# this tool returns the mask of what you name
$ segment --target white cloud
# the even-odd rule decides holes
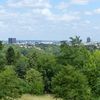
[[[48,16],[53,16],[52,12],[48,9],[46,8],[44,9],[42,9],[41,12],[43,15]]]
[[[61,10],[64,9],[68,8],[70,5],[69,3],[64,2],[60,2],[57,6],[56,8],[61,9]]]
[[[61,9],[66,9],[72,6],[73,5],[85,5],[89,3],[90,1],[94,1],[92,0],[70,0],[69,2],[67,1],[68,2],[62,1],[55,7],[57,8],[63,10]]]
[[[65,14],[63,15],[58,17],[58,20],[70,22],[71,21],[75,21],[80,19],[80,17],[72,15]]]
[[[84,14],[87,15],[92,15],[94,13],[91,11],[85,11]]]
[[[4,28],[8,26],[2,21],[0,21],[0,28]]]
[[[14,12],[9,12],[4,9],[1,9],[0,12],[0,19],[3,18],[1,19],[7,18],[7,19],[12,17],[15,18],[13,17],[18,17],[18,13]]]
[[[72,0],[71,3],[75,4],[79,4],[83,5],[89,3],[90,0]]]
[[[0,20],[4,21],[4,23],[1,22],[0,25],[1,28],[5,26],[5,22],[8,27],[8,31],[7,28],[3,29],[10,33],[13,32],[20,34],[27,33],[27,34],[36,33],[45,33],[45,29],[46,31],[48,27],[48,31],[46,33],[50,31],[53,27],[54,32],[58,30],[54,30],[58,28],[59,27],[63,27],[61,28],[67,30],[65,26],[68,24],[69,25],[73,24],[71,23],[76,23],[80,22],[80,20],[82,17],[83,19],[82,14],[80,11],[76,11],[72,9],[72,12],[70,8],[75,4],[84,4],[88,3],[88,2],[81,0],[73,0],[73,2],[72,4],[68,2],[69,3],[65,2],[57,3],[60,4],[55,6],[59,8],[57,8],[53,7],[54,3],[52,6],[48,0],[9,0],[9,2],[6,2],[8,3],[4,5],[6,7],[4,7],[0,7],[2,8],[0,11]],[[85,19],[86,21],[83,20],[85,24],[84,25],[85,27],[88,23],[90,26],[90,21],[89,21]],[[85,14],[87,15],[91,15],[91,11],[86,11]],[[77,29],[79,28],[78,25],[74,25],[76,26],[73,26],[73,29]],[[68,30],[72,29],[72,28],[71,25],[68,29]],[[64,11],[63,13],[63,9],[66,9],[65,13]],[[44,30],[43,32],[41,31]],[[96,11],[95,12],[96,14]]]
[[[100,28],[99,26],[95,26],[93,27],[95,30],[99,30]]]
[[[24,8],[26,7],[29,8],[27,7],[32,8],[42,8],[47,7],[45,8],[50,8],[51,6],[48,0],[16,0],[18,1],[14,0],[16,1],[12,0],[8,0],[7,4],[9,7],[13,7],[17,8],[21,7],[21,8],[25,7]]]
[[[48,16],[49,21],[50,20],[57,21],[61,21],[68,22],[80,20],[80,17],[78,16],[76,16],[68,14],[64,14],[62,15],[58,15]]]
[[[90,24],[92,22],[89,20],[85,20],[85,24]]]
[[[95,9],[90,11],[85,11],[84,14],[87,15],[93,15],[100,14],[100,8]]]
[[[34,3],[35,6],[32,8],[31,9],[31,11],[25,12],[27,11],[23,11],[23,13],[19,11],[9,12],[8,9],[1,9],[0,12],[0,19],[5,20],[5,22],[10,23],[12,22],[18,24],[17,22],[23,22],[21,23],[19,23],[23,25],[23,23],[32,23],[33,22],[34,24],[34,20],[37,20],[38,22],[42,20],[40,19],[44,20],[53,21],[51,22],[56,21],[62,21],[67,22],[76,21],[80,19],[80,18],[77,13],[68,13],[68,12],[63,14],[59,13],[54,13],[50,7],[45,4],[50,4],[46,1],[48,0],[28,0],[30,1],[24,0],[8,0],[7,5],[9,5],[9,7],[13,7],[13,9],[16,7],[22,7],[21,10],[23,10],[23,7],[28,7],[32,7],[34,1],[35,5]],[[29,19],[32,19],[30,22]],[[35,7],[37,8],[34,8]]]
[[[100,8],[98,8],[94,10],[94,13],[99,14],[100,14]]]
[[[80,19],[80,18],[78,14],[79,13],[73,13],[73,11],[70,15],[70,13],[58,14],[53,13],[50,9],[46,8],[44,9],[36,9],[38,10],[34,13],[39,13],[37,14],[47,17],[45,18],[51,21],[67,21],[65,22],[76,21]]]

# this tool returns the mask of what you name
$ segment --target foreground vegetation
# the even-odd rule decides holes
[[[20,97],[25,94],[36,95],[39,97],[39,95],[50,94],[51,94],[56,98],[62,98],[62,100],[99,100],[100,96],[100,50],[91,45],[92,46],[86,46],[82,44],[82,42],[79,37],[74,37],[76,38],[71,38],[70,44],[66,43],[66,41],[62,41],[60,46],[52,45],[46,45],[40,44],[42,45],[37,45],[38,49],[34,47],[32,48],[22,48],[16,45],[3,45],[1,41],[0,44],[0,99],[7,100],[13,100],[18,98],[22,98]],[[45,100],[46,97],[47,96],[43,96],[44,100]],[[49,98],[52,100],[51,97]]]

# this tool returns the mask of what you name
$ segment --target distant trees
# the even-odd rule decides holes
[[[70,40],[71,44],[75,46],[76,45],[80,45],[82,43],[82,39],[81,41],[80,36],[75,36],[75,39],[74,37],[70,37]]]

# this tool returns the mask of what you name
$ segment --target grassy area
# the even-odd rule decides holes
[[[24,94],[20,100],[62,100],[60,99],[56,99],[49,95],[37,96],[25,95]]]

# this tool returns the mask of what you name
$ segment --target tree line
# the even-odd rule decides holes
[[[64,100],[99,100],[100,96],[100,50],[95,49],[91,49],[87,47],[82,44],[82,40],[78,37],[72,38],[71,36],[70,40],[71,40],[69,45],[66,41],[62,41],[60,46],[54,47],[54,45],[52,50],[51,46],[47,46],[48,49],[40,49],[40,50],[33,48],[22,48],[16,45],[9,45],[11,46],[3,45],[1,41],[0,43],[0,99],[7,100],[12,100],[18,98],[19,98],[24,94],[41,95],[49,93],[53,95],[56,98],[61,98]],[[48,52],[49,50],[54,52]]]

